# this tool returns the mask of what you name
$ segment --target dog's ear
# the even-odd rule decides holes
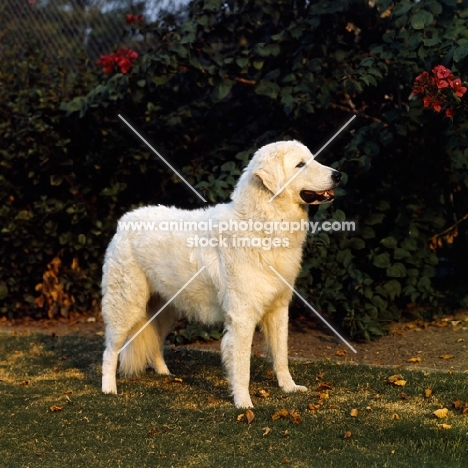
[[[274,194],[279,190],[280,190],[284,183],[284,174],[283,169],[281,164],[277,164],[281,161],[267,160],[259,167],[254,171],[254,176],[258,177],[266,188]]]

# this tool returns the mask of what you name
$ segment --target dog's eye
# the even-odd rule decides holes
[[[301,168],[305,166],[305,163],[303,162],[301,162],[297,164],[296,167],[297,168]]]

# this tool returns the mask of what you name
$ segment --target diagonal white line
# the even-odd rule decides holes
[[[148,141],[128,122],[122,115],[118,114],[118,117],[138,136],[157,156],[187,185],[202,201],[206,203],[207,201],[203,196],[199,194],[187,180],[167,161]]]
[[[307,166],[311,162],[315,159],[315,157],[319,154],[339,135],[356,117],[354,114],[353,117],[337,131],[315,154],[309,161],[307,161],[305,165],[298,171],[267,201],[270,202],[276,198]]]
[[[162,306],[138,331],[131,339],[127,341],[124,345],[118,352],[119,355],[139,334],[159,315],[178,295],[206,268],[204,265],[199,271],[192,276],[190,280],[189,280],[167,301],[165,305]]]
[[[305,300],[303,296],[290,285],[272,266],[268,267],[290,288],[296,295],[296,296],[300,298],[304,304],[316,314],[334,333],[350,348],[353,352],[357,354],[356,349],[351,346],[339,333]]]

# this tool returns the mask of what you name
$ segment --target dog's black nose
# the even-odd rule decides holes
[[[337,183],[339,183],[341,180],[342,175],[340,171],[334,171],[331,176],[332,180]]]

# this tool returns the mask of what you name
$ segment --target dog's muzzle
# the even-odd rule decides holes
[[[331,178],[333,181],[333,187],[325,191],[321,191],[317,192],[309,190],[302,190],[300,193],[300,197],[308,204],[318,204],[329,203],[334,200],[334,192],[333,188],[339,184],[341,180],[341,173],[338,171],[334,171],[331,176]]]

